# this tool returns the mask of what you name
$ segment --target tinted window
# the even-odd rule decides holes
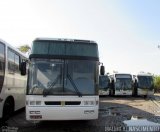
[[[120,89],[127,90],[132,89],[132,82],[131,78],[117,78],[116,80],[115,87],[116,89]]]
[[[108,88],[109,86],[110,81],[108,77],[109,76],[99,76],[99,88]]]
[[[5,65],[5,46],[4,45],[0,43],[0,91],[1,91],[3,84],[4,77]]]
[[[10,72],[14,72],[14,52],[9,49],[8,52],[8,71]]]
[[[0,76],[4,70],[4,45],[0,43]]]
[[[29,70],[29,83],[28,90],[29,94],[43,94],[46,92],[51,95],[61,94],[62,95],[76,95],[78,90],[82,95],[90,94],[88,95],[94,95],[98,93],[96,93],[95,84],[97,84],[96,75],[96,67],[97,63],[95,61],[81,60],[69,60],[63,61],[65,60],[51,59],[53,60],[45,59],[32,59],[31,62]]]
[[[20,59],[19,55],[16,54],[13,50],[9,49],[8,50],[8,70],[10,73],[19,72],[19,67]]]
[[[34,41],[33,43],[32,50],[32,54],[41,54],[45,55],[43,54],[50,55],[62,55],[75,56],[79,56],[94,57],[98,57],[98,47],[96,43],[74,42],[69,42],[53,41]]]
[[[19,57],[16,53],[15,55],[15,71],[18,72],[19,72]]]
[[[152,76],[138,76],[138,87],[143,88],[153,88],[153,80]]]

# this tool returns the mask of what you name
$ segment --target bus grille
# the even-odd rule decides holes
[[[80,105],[81,101],[45,101],[45,105]]]

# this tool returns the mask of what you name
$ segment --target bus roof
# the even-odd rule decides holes
[[[151,74],[147,73],[141,73],[137,74],[137,76],[153,76]]]
[[[133,74],[127,73],[114,73],[114,75],[131,75]]]
[[[29,58],[27,56],[16,48],[12,46],[8,43],[5,41],[1,39],[0,38],[0,42],[4,44],[8,47],[12,49],[18,53],[19,54],[26,58]]]
[[[114,74],[116,78],[132,78],[132,74],[126,73],[116,73]]]
[[[40,37],[42,38],[37,38],[33,41],[56,41],[69,42],[76,42],[89,43],[95,43],[96,45],[96,42],[91,40],[87,40],[75,39],[59,38],[46,38]]]
[[[98,46],[96,42],[88,40],[69,39],[52,38],[37,38],[33,41],[31,53],[29,57],[30,59],[33,58],[38,58],[63,59],[80,59],[95,60],[99,60]]]

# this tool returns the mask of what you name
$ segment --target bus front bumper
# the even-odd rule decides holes
[[[99,90],[99,95],[109,95],[109,90]]]
[[[50,107],[41,106],[39,107],[28,107],[30,106],[26,107],[26,119],[29,120],[87,120],[98,119],[98,106],[94,107],[81,107],[83,106],[75,107],[57,107],[52,106]]]
[[[118,91],[120,90],[115,90],[115,95],[132,95],[132,90],[122,90]]]
[[[143,95],[141,96],[146,95],[154,95],[154,90],[144,89],[145,88],[141,89],[143,88],[138,88],[137,91],[138,96],[139,95]]]

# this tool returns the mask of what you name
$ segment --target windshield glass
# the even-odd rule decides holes
[[[132,89],[132,82],[131,78],[116,78],[115,87],[116,89],[121,90],[121,89],[124,90],[128,90]]]
[[[109,76],[99,76],[99,87],[100,89],[109,88],[109,85],[110,81],[108,77]]]
[[[79,93],[83,94],[81,95],[90,94],[95,94],[96,89],[95,88],[95,83],[97,82],[96,77],[96,67],[99,64],[95,61],[81,60],[69,60],[49,59],[32,59],[31,62],[29,70],[29,79],[28,90],[28,94],[44,94],[44,93],[48,95],[76,95]]]
[[[138,78],[138,87],[143,88],[153,88],[153,78],[150,76],[137,76]]]

